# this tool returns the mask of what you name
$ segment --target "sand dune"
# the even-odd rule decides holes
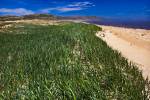
[[[109,26],[105,26],[97,25],[103,28],[103,32],[100,32],[96,34],[97,36],[101,38],[105,41],[106,41],[108,45],[112,47],[114,49],[118,50],[123,56],[127,58],[138,66],[143,72],[143,76],[146,78],[147,76],[150,77],[150,30],[138,29],[125,28]],[[101,35],[103,34],[104,36]]]

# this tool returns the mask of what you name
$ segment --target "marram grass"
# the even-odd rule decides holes
[[[55,25],[47,26],[32,25],[26,24],[22,24],[16,25],[5,32],[0,32],[0,99],[5,100],[149,100],[149,81],[144,79],[141,72],[136,66],[129,62],[116,51],[112,50],[107,44],[100,39],[95,36],[96,32],[102,29],[93,25],[89,25],[78,23],[70,23],[54,26]]]

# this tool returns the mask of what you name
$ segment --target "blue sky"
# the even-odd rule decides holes
[[[62,15],[66,16],[71,15],[94,15],[98,16],[115,18],[138,19],[149,19],[150,17],[150,0],[0,0],[0,15],[21,15],[39,13],[48,13],[58,15]]]

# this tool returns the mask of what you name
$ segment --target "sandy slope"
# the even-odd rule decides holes
[[[147,75],[150,79],[150,30],[139,29],[123,28],[119,27],[105,26],[99,26],[103,28],[103,32],[100,32],[96,34],[97,36],[101,38],[105,41],[106,41],[108,45],[122,53],[122,55],[138,65],[139,69],[143,70],[143,75],[146,79]]]

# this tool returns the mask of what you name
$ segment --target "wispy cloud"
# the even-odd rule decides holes
[[[86,1],[84,2],[75,2],[69,3],[63,6],[59,6],[46,8],[45,9],[35,10],[35,11],[24,8],[16,8],[12,9],[8,8],[0,8],[0,14],[5,15],[25,15],[37,13],[51,13],[52,11],[57,12],[65,12],[78,11],[86,9],[90,7],[94,6],[93,3],[89,2],[90,1]],[[54,3],[56,3],[55,1]]]
[[[12,9],[4,8],[0,8],[0,13],[4,15],[22,15],[33,14],[35,13],[31,10],[30,10],[23,8],[18,8]]]
[[[81,7],[61,7],[56,9],[56,10],[63,12],[76,11],[84,9]]]
[[[67,5],[70,7],[89,7],[94,6],[96,5],[92,5],[94,4],[88,1],[84,1],[86,2],[75,2],[71,4]]]
[[[52,11],[66,12],[75,11],[76,11],[84,9],[80,7],[56,7],[54,8],[48,8],[40,10],[41,13],[48,13]]]
[[[93,5],[94,4],[88,1],[84,2],[75,2],[68,4],[64,6],[60,6],[51,8],[48,8],[40,10],[40,12],[44,13],[48,13],[52,11],[66,12],[75,11],[83,10],[88,8],[89,7],[95,6]]]
[[[146,12],[150,12],[150,9],[147,9]]]

